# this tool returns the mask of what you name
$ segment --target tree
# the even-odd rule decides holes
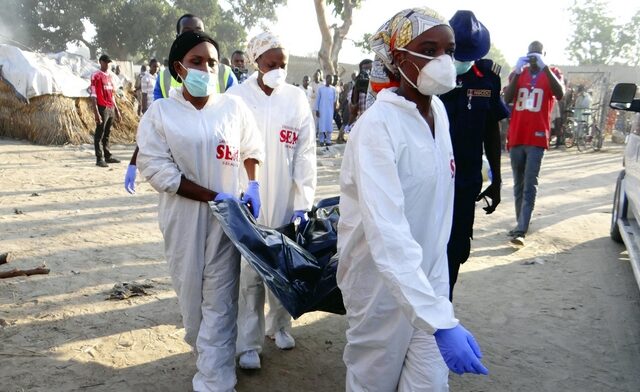
[[[584,0],[579,4],[577,0],[574,0],[574,4],[570,11],[571,15],[570,22],[576,28],[567,49],[570,59],[577,61],[579,65],[604,64],[609,64],[615,59],[619,52],[619,46],[616,42],[619,34],[619,28],[614,22],[614,18],[608,16],[606,3],[602,0]]]
[[[640,66],[640,10],[638,10],[628,23],[623,26],[620,33],[620,39],[622,43],[621,48],[621,57],[628,60],[628,65],[636,66]]]
[[[31,0],[7,0],[0,9],[0,24],[3,28],[1,32],[4,40],[12,44],[17,44],[30,49],[49,51],[58,51],[64,49],[68,41],[83,41],[82,35],[85,30],[82,20],[83,13],[80,7],[75,7],[72,0],[45,1]]]
[[[236,0],[234,1],[226,1],[232,8],[233,14],[238,15],[238,19],[244,23],[248,28],[256,25],[261,21],[265,20],[274,21],[276,20],[275,7],[287,4],[287,0]]]
[[[354,41],[354,45],[359,48],[360,48],[363,53],[371,53],[372,51],[369,42],[370,39],[373,34],[371,33],[365,33],[360,41]]]
[[[314,4],[319,28],[322,36],[321,46],[317,56],[322,70],[327,74],[336,74],[338,67],[338,58],[343,42],[347,35],[352,23],[353,9],[360,6],[362,0],[314,0]],[[333,7],[333,14],[339,18],[343,23],[339,26],[336,24],[329,25],[327,18],[325,4]]]
[[[96,33],[92,44],[116,59],[124,59],[133,58],[147,60],[153,57],[157,58],[161,63],[164,58],[168,58],[169,48],[175,36],[175,23],[179,11],[167,3],[154,0],[138,0],[134,1],[122,0],[112,0],[96,6],[88,18],[95,27]]]
[[[192,13],[202,17],[206,29],[220,43],[222,55],[240,47],[246,39],[246,29],[264,20],[275,20],[275,6],[286,4],[286,0],[227,0],[232,9],[224,10],[217,0],[106,0],[3,0],[3,5],[0,9],[0,40],[13,44],[17,41],[28,48],[48,52],[65,50],[68,42],[82,42],[90,49],[93,59],[100,52],[105,52],[118,59],[146,59],[156,56],[159,60],[168,57],[169,48],[175,36],[175,26],[177,18],[184,13]],[[96,35],[90,40],[85,38],[85,21],[95,27]]]

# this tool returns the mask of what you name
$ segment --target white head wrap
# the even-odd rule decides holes
[[[254,63],[257,61],[258,57],[270,49],[279,48],[283,49],[282,42],[278,36],[270,32],[263,32],[250,39],[248,44],[247,49],[249,56],[250,61]]]

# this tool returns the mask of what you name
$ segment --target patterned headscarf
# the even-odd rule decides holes
[[[248,44],[248,52],[250,61],[254,63],[257,62],[258,57],[267,51],[271,49],[278,48],[284,48],[282,42],[278,36],[270,32],[264,32],[257,35],[250,40]]]
[[[386,67],[394,76],[398,74],[397,67],[393,63],[393,50],[404,47],[421,34],[433,27],[441,25],[448,25],[445,19],[435,11],[426,7],[419,7],[401,11],[384,24],[373,34],[369,40],[371,48],[375,54],[375,57],[372,68],[370,82],[370,90],[374,94],[385,88],[397,86],[398,82],[390,79],[385,71]]]

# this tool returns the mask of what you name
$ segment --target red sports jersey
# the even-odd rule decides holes
[[[92,75],[91,82],[91,96],[96,97],[98,106],[109,107],[114,107],[114,101],[113,92],[114,90],[110,75],[106,73],[99,70]]]
[[[547,149],[549,145],[550,129],[550,117],[555,100],[547,74],[542,70],[532,77],[529,68],[525,68],[519,78],[517,83],[515,101],[512,111],[508,134],[508,148],[520,145],[538,146]],[[551,71],[556,75],[562,85],[562,74],[556,67],[550,67]]]

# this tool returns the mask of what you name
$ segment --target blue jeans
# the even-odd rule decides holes
[[[540,147],[524,145],[518,145],[510,149],[510,157],[514,183],[514,194],[517,225],[515,231],[519,234],[523,235],[527,233],[534,208],[537,191],[539,174],[542,161],[544,154],[544,148]]]

